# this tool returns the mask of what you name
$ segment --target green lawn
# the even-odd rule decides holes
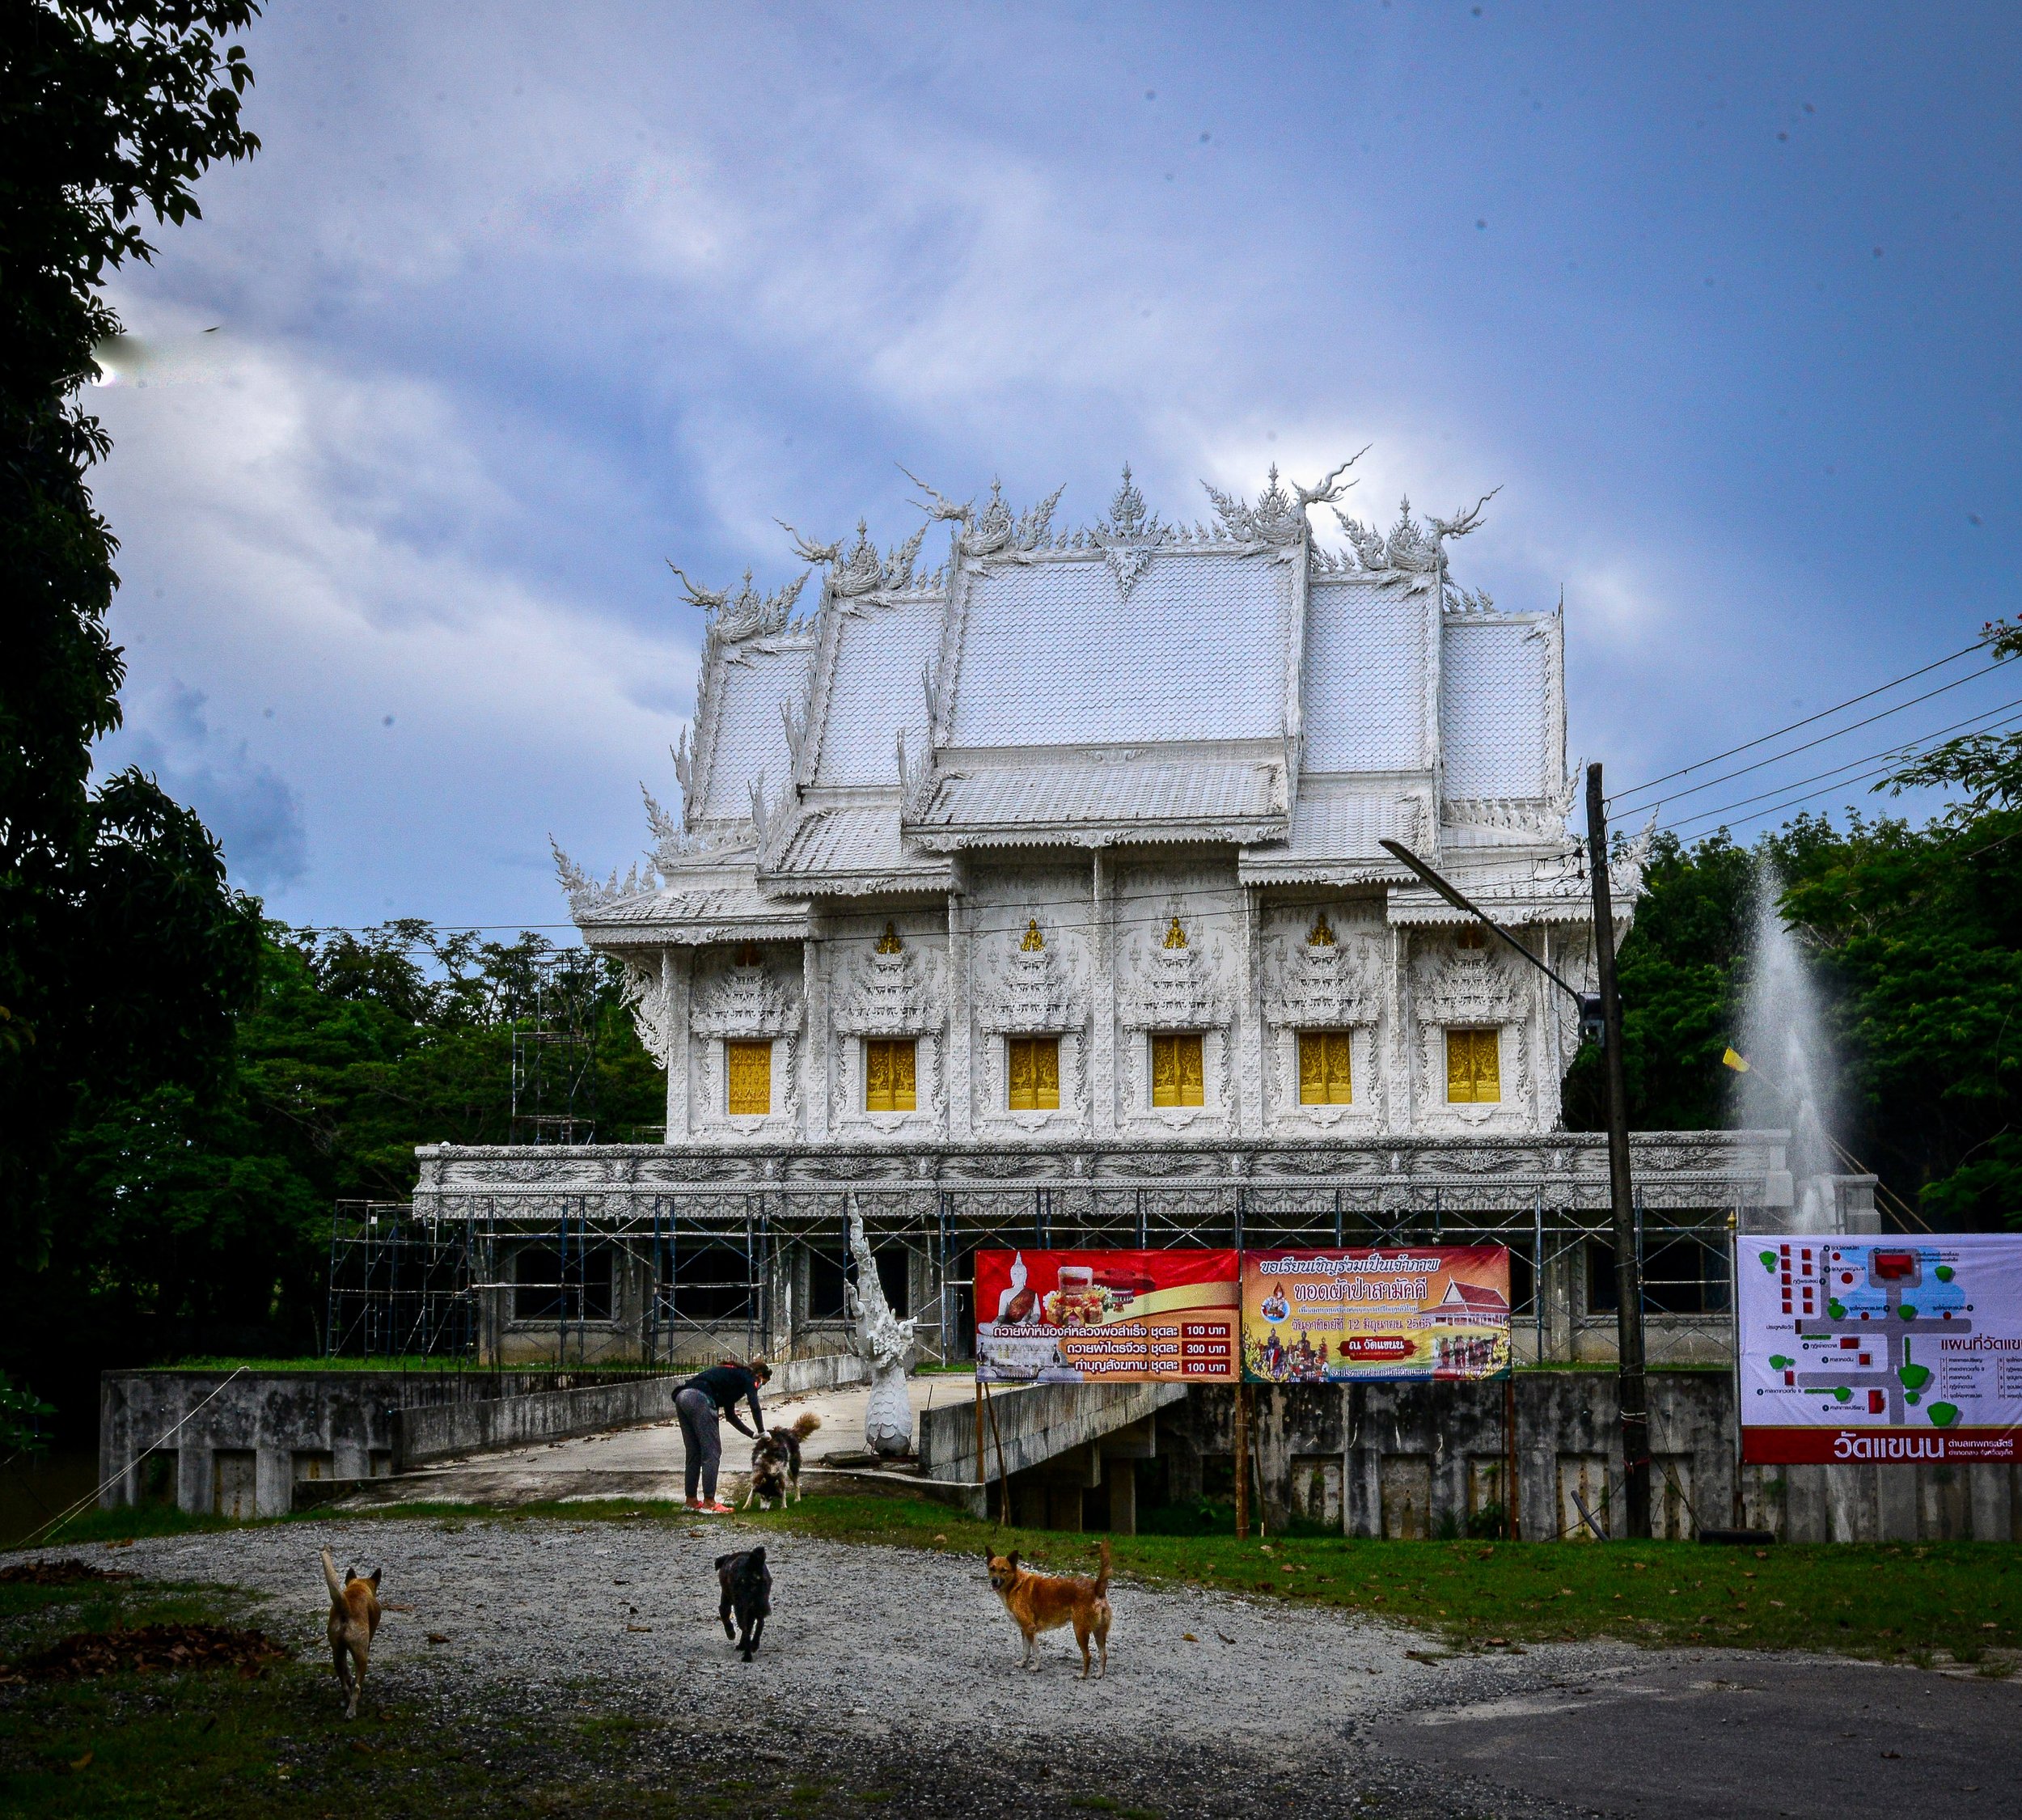
[[[2022,1639],[2022,1551],[2006,1544],[1775,1546],[1758,1551],[1685,1543],[1399,1543],[1309,1536],[1237,1543],[1231,1535],[1110,1538],[1117,1568],[1146,1581],[1187,1581],[1241,1594],[1336,1606],[1427,1628],[1452,1648],[1605,1636],[1650,1644],[1815,1649],[1879,1658],[1948,1657],[2004,1674]],[[1097,1539],[1049,1531],[1001,1530],[919,1500],[811,1496],[790,1510],[747,1520],[847,1541],[970,1552],[1018,1547],[1027,1559],[1059,1568],[1088,1572]]]

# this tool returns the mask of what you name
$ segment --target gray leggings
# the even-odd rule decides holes
[[[707,1395],[693,1388],[685,1388],[677,1394],[675,1405],[684,1440],[686,1497],[691,1503],[696,1499],[699,1479],[703,1498],[714,1502],[721,1455],[718,1412]]]

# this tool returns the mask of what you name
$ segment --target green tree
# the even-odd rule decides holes
[[[93,505],[86,476],[109,445],[79,392],[97,374],[91,350],[121,331],[100,288],[112,270],[151,255],[144,221],[181,222],[197,214],[192,186],[212,162],[249,156],[258,143],[239,121],[240,98],[251,78],[240,50],[222,41],[252,19],[253,4],[19,0],[0,12],[0,561],[12,599],[7,662],[0,667],[0,1234],[8,1242],[9,1280],[0,1293],[0,1361],[21,1367],[48,1337],[37,1296],[60,1217],[53,1178],[70,1127],[145,1080],[200,1096],[214,1091],[239,983],[249,979],[257,933],[199,824],[137,773],[91,787],[92,743],[118,724],[123,662],[107,631],[116,541]]]

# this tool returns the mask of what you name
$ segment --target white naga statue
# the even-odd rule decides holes
[[[852,1200],[849,1218],[850,1246],[857,1267],[855,1284],[844,1284],[848,1311],[857,1324],[853,1349],[869,1366],[872,1376],[865,1425],[865,1446],[881,1458],[905,1458],[912,1453],[912,1418],[907,1378],[915,1343],[915,1322],[895,1317],[886,1299],[861,1220]]]

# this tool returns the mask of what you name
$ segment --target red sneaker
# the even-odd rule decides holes
[[[698,1510],[702,1513],[721,1515],[734,1514],[734,1507],[720,1501],[713,1501],[697,1506]]]

